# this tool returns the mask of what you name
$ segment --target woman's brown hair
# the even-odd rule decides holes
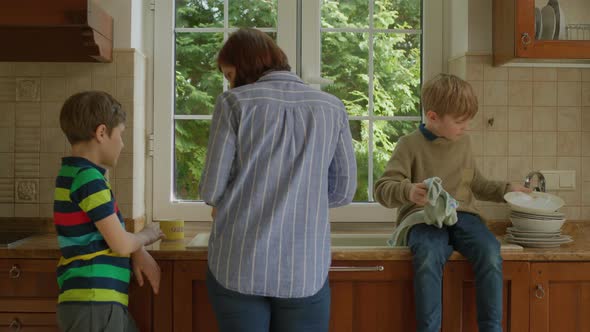
[[[228,65],[236,67],[236,74],[234,83],[234,87],[238,87],[244,85],[256,82],[265,72],[275,70],[290,70],[287,57],[270,36],[259,30],[251,28],[241,28],[230,35],[218,55],[217,62],[219,69],[221,65]]]

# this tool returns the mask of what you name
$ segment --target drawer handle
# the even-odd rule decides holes
[[[17,332],[21,331],[22,325],[18,318],[14,318],[11,322],[9,326],[10,331]]]
[[[535,290],[535,296],[539,299],[540,299],[544,298],[545,294],[545,290],[543,288],[541,284],[537,284]]]
[[[19,265],[13,265],[9,271],[9,278],[14,279],[16,279],[20,277],[21,271],[18,266]]]
[[[370,266],[366,267],[356,266],[332,266],[331,268],[330,266],[330,271],[335,272],[380,272],[384,271],[384,266]]]

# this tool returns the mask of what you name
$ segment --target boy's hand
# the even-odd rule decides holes
[[[161,239],[165,238],[165,236],[163,232],[157,227],[156,227],[152,224],[146,226],[138,233],[137,234],[143,238],[144,238],[144,245],[148,245],[153,243]]]
[[[426,196],[427,194],[427,186],[423,183],[413,183],[410,191],[410,195],[409,199],[414,203],[421,206],[425,205],[427,202]]]
[[[519,184],[513,185],[515,184],[510,184],[508,188],[508,191],[511,192],[518,192],[531,193],[533,189],[525,187],[522,185],[517,185]]]
[[[147,278],[153,289],[154,294],[158,294],[161,276],[161,271],[157,263],[149,253],[143,247],[130,255],[131,257],[133,272],[139,285],[143,286],[144,282],[143,277],[144,273]]]

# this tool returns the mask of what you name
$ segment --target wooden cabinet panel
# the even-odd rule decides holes
[[[585,331],[590,331],[590,262],[553,262],[551,263],[531,263],[531,272],[530,302],[531,306],[531,331],[540,332]]]
[[[0,270],[2,273],[0,276],[0,297],[51,297],[56,299],[59,293],[56,276],[56,271],[57,261],[53,260],[15,259],[0,259]]]
[[[442,330],[446,332],[477,331],[477,320],[474,275],[470,264],[465,261],[454,261],[448,263],[445,267],[443,282],[443,319]],[[503,331],[521,332],[529,330],[529,309],[528,298],[530,267],[529,262],[504,262],[503,269],[504,278],[503,301],[503,316],[502,327]]]
[[[174,310],[173,319],[173,331],[178,332],[186,332],[190,331],[201,332],[213,332],[218,331],[217,323],[211,306],[208,297],[205,283],[206,277],[207,265],[207,261],[177,261],[174,265],[173,288],[173,306]]]
[[[355,261],[337,261],[332,264],[342,270],[336,271],[332,270],[329,275],[332,298],[331,303],[330,331],[337,332],[388,331],[412,331],[416,329],[415,324],[413,284],[413,278],[411,262]],[[365,269],[374,271],[364,271]]]
[[[37,331],[41,332],[48,331],[58,331],[56,316],[54,313],[0,313],[0,331],[19,331],[23,332],[30,331]]]

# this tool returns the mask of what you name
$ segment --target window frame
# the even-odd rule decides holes
[[[154,41],[153,46],[154,62],[153,114],[154,124],[153,144],[152,201],[152,218],[156,220],[178,218],[188,221],[211,221],[211,208],[203,202],[176,202],[172,200],[173,196],[174,120],[174,89],[175,25],[174,0],[155,1],[154,20]],[[322,80],[320,76],[321,64],[321,17],[321,0],[278,0],[277,42],[287,55],[294,71],[300,74],[305,81],[318,88]],[[427,80],[443,70],[443,2],[423,0],[423,23],[422,30],[423,36],[422,79]],[[354,202],[350,205],[330,210],[330,222],[392,222],[397,210],[384,208],[377,203]],[[224,0],[225,19],[224,28],[201,28],[195,29],[204,32],[224,32],[224,41],[233,29],[226,28],[227,22],[228,0]],[[308,19],[301,26],[300,36],[297,35],[297,22],[296,13],[299,8],[302,16]],[[190,119],[210,119],[210,115],[194,115]],[[297,52],[297,44],[301,44],[301,52]],[[189,31],[194,30],[183,28],[179,31]],[[228,87],[224,79],[224,90]],[[372,173],[372,161],[369,166]],[[368,0],[371,5],[375,0]],[[301,68],[296,67],[301,62]]]

